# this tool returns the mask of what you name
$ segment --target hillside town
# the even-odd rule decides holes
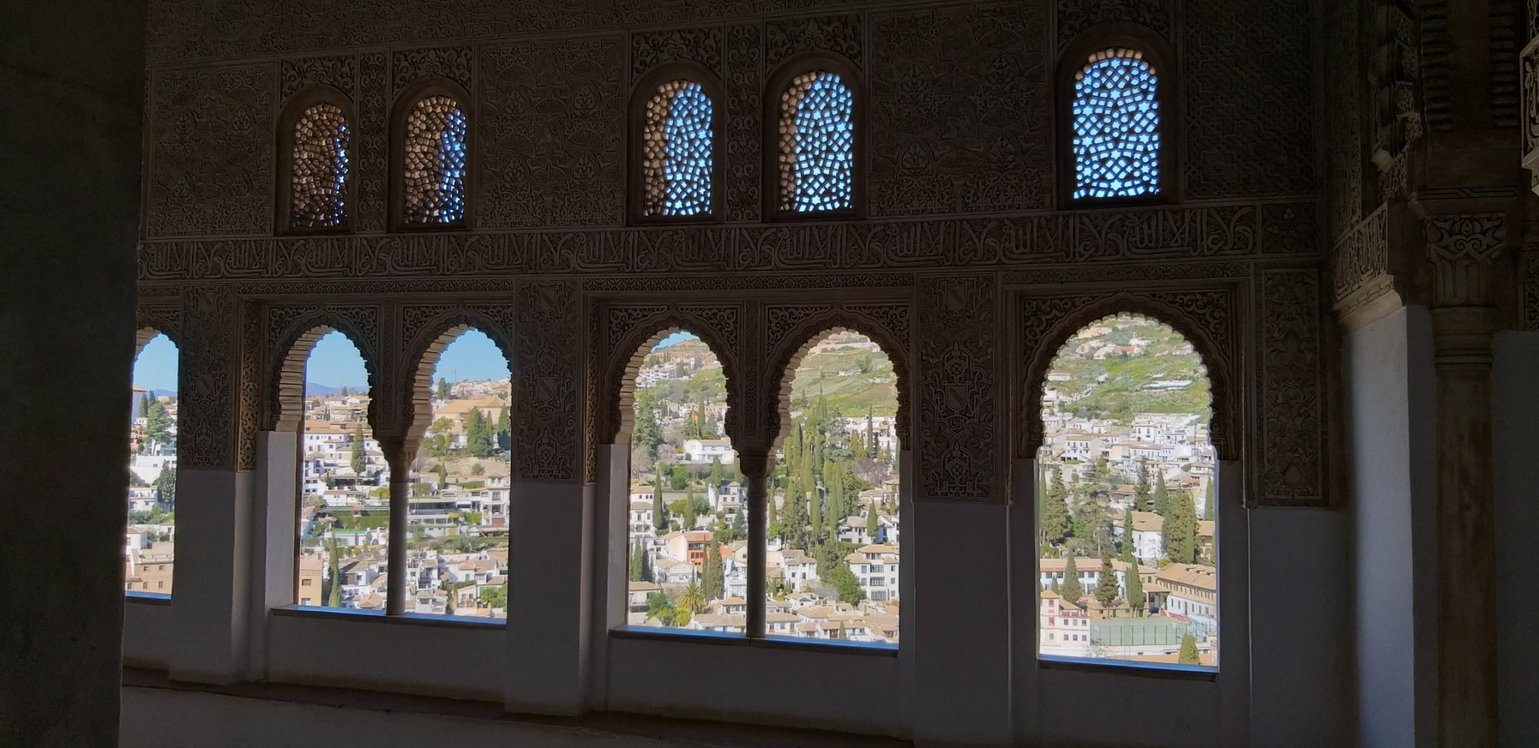
[[[505,619],[510,484],[508,406],[512,386],[508,379],[450,382],[439,378],[432,390],[430,422],[409,477],[407,565],[400,577],[409,580],[406,612]],[[299,538],[300,551],[296,600],[299,605],[384,610],[390,576],[387,572],[390,473],[380,446],[367,431],[368,396],[342,388],[333,394],[306,394],[302,451]],[[309,392],[327,389],[311,386]]]
[[[1132,315],[1118,315],[1085,328],[1065,344],[1048,375],[1043,395],[1044,442],[1039,454],[1039,650],[1041,654],[1211,666],[1216,663],[1218,643],[1215,458],[1208,434],[1209,411],[1206,374],[1192,346],[1164,324]]]
[[[775,460],[768,521],[766,627],[768,635],[897,645],[899,637],[901,535],[899,528],[895,380],[890,361],[875,343],[855,333],[832,333],[806,353],[792,383],[789,420]],[[692,337],[650,351],[637,376],[628,515],[629,541],[628,624],[741,634],[746,630],[748,588],[746,495],[733,450],[722,429],[726,406],[720,362],[702,342]]]

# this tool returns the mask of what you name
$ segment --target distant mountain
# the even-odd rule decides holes
[[[344,385],[335,387],[306,381],[305,390],[306,395],[311,396],[328,396],[339,395],[344,386],[351,393],[367,392],[368,386],[350,385]]]

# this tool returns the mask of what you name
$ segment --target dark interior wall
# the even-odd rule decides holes
[[[5,3],[0,9],[0,151],[0,424],[0,566],[12,582],[0,598],[0,745],[112,745],[117,743],[124,503],[135,292],[135,247],[139,217],[141,99],[143,94],[143,2],[96,0],[76,3]]]

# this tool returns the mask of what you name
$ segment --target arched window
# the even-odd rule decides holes
[[[813,70],[793,76],[780,96],[778,121],[779,211],[785,213],[821,213],[852,210],[854,206],[855,95],[840,73],[823,70]]]
[[[640,164],[644,188],[643,217],[671,216],[679,217],[708,215],[712,209],[713,185],[713,101],[699,82],[681,79],[665,83],[656,89],[645,105]]]
[[[293,125],[290,155],[289,227],[298,229],[333,228],[343,226],[348,215],[347,194],[351,132],[346,116],[341,107],[333,103],[322,102],[307,106]]]
[[[1073,194],[1074,200],[1142,197],[1156,195],[1162,191],[1160,84],[1155,65],[1139,50],[1115,46],[1091,53],[1074,74],[1072,109],[1072,154],[1074,175]]]
[[[1213,666],[1218,660],[1217,460],[1209,434],[1211,415],[1209,378],[1200,355],[1186,338],[1165,323],[1136,314],[1116,314],[1085,325],[1063,344],[1046,375],[1040,402],[1044,440],[1037,454],[1039,655]]]
[[[455,225],[464,222],[466,215],[466,195],[468,119],[458,99],[441,93],[430,93],[414,101],[406,112],[401,130],[400,188],[401,192],[401,223],[414,226]]]
[[[130,440],[128,505],[124,549],[124,582],[126,592],[171,596],[175,555],[175,522],[177,475],[179,352],[177,346],[164,334],[148,328],[140,332],[141,347],[135,359]]]

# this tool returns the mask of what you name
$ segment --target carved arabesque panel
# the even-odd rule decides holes
[[[723,29],[718,26],[633,32],[630,36],[630,73],[632,82],[658,65],[669,61],[684,60],[695,62],[720,75],[723,57]]]
[[[723,77],[725,105],[724,136],[724,168],[720,171],[724,184],[720,185],[726,208],[726,218],[730,221],[751,221],[758,218],[761,207],[761,143],[763,136],[761,97],[763,93],[762,32],[758,24],[739,24],[726,27],[725,73]]]
[[[624,135],[623,36],[602,36],[527,42],[481,49],[479,107],[481,122],[472,124],[479,142],[476,165],[479,225],[491,228],[521,226],[596,226],[621,224],[624,212]]]
[[[1004,501],[1000,473],[1001,441],[996,342],[998,335],[998,287],[992,275],[922,277],[917,285],[919,401],[917,405],[919,484],[918,500]]]
[[[281,60],[279,99],[285,101],[295,94],[318,85],[331,86],[352,98],[357,78],[357,59],[350,55],[338,56],[314,57]]]
[[[468,91],[474,90],[472,79],[475,64],[472,49],[467,46],[452,46],[393,51],[391,63],[392,96],[418,80],[427,77],[439,77],[453,81]]]
[[[386,218],[386,199],[388,104],[388,61],[383,51],[361,54],[358,93],[358,118],[356,140],[358,197],[356,224],[361,231],[380,231],[384,229]]]
[[[863,66],[863,18],[859,12],[806,18],[777,19],[765,23],[765,66],[772,69],[794,56],[805,52],[816,51],[834,52],[850,60],[858,68]]]
[[[888,14],[873,14],[870,113],[870,200],[872,214],[886,216],[1044,208],[1052,202],[1049,69],[1041,32],[1043,5],[1034,3],[1008,6],[961,6]]]
[[[583,372],[581,354],[583,333],[580,286],[574,282],[545,281],[521,283],[516,292],[514,352],[515,356],[514,407],[516,412],[513,463],[517,480],[570,482],[579,480],[582,473],[582,421],[580,384]]]
[[[1315,139],[1313,121],[1311,60],[1312,16],[1309,0],[1277,0],[1261,3],[1237,3],[1230,0],[1193,0],[1185,4],[1183,71],[1187,196],[1201,198],[1228,198],[1274,194],[1307,194],[1314,190]]]
[[[179,376],[178,459],[181,468],[229,469],[235,466],[234,454],[235,373],[237,338],[235,297],[228,288],[188,288],[183,297],[183,337],[180,368],[186,371]]]
[[[1257,320],[1259,368],[1252,479],[1252,501],[1260,506],[1328,506],[1326,461],[1328,410],[1321,339],[1321,307],[1319,273],[1312,269],[1261,270]]]
[[[272,63],[164,72],[155,77],[153,88],[153,112],[148,159],[146,226],[151,237],[269,233],[273,219],[273,129],[271,125],[275,98],[275,67]]]
[[[1056,15],[1057,41],[1060,48],[1067,44],[1080,34],[1097,25],[1114,22],[1131,22],[1148,28],[1169,40],[1173,39],[1172,28],[1173,24],[1170,0],[1056,0]]]

